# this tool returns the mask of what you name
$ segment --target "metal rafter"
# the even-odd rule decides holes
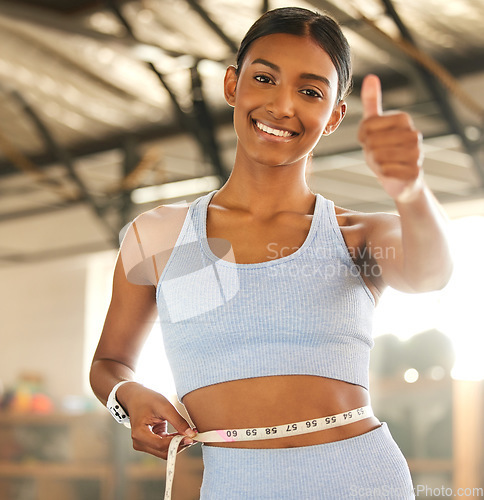
[[[119,148],[126,136],[126,132],[122,132],[115,135],[103,138],[98,141],[91,141],[71,147],[70,152],[73,158],[79,158],[101,153]],[[136,130],[135,134],[140,142],[147,142],[159,139],[173,137],[184,133],[188,130],[178,121],[173,123],[150,125],[142,129]],[[28,157],[38,168],[48,167],[56,162],[56,157],[48,152]],[[232,122],[232,113],[225,109],[212,114],[216,125],[225,125]],[[0,176],[16,173],[17,169],[12,166],[11,162],[4,160],[0,162]]]
[[[117,233],[108,223],[103,216],[103,210],[99,207],[82,180],[77,174],[75,170],[74,165],[68,151],[63,148],[54,138],[45,124],[38,114],[28,102],[23,97],[18,91],[14,90],[9,92],[15,100],[19,103],[25,113],[33,124],[46,145],[46,149],[64,166],[69,176],[75,183],[79,191],[81,197],[85,199],[94,213],[108,230],[110,237],[117,238]]]
[[[484,186],[484,169],[479,157],[479,145],[471,142],[466,135],[464,128],[457,118],[448,100],[446,92],[435,77],[425,68],[409,57],[402,58],[403,51],[395,44],[390,43],[388,39],[380,34],[377,30],[372,29],[360,20],[354,18],[328,0],[312,0],[311,2],[315,7],[330,12],[342,24],[361,36],[374,45],[386,51],[401,63],[403,62],[407,67],[406,77],[411,75],[413,82],[423,82],[438,106],[442,115],[451,126],[451,130],[459,136],[466,151],[472,159],[474,167],[482,186]],[[405,40],[416,46],[411,35],[396,11],[391,0],[382,0],[388,14],[395,22]],[[362,82],[355,80],[355,84],[358,88]]]
[[[130,49],[137,47],[140,43],[160,49],[169,56],[174,57],[186,56],[186,52],[163,48],[160,44],[155,45],[149,42],[141,42],[130,36],[128,32],[123,36],[118,36],[97,31],[93,29],[86,28],[84,23],[65,15],[49,12],[44,9],[32,6],[27,8],[12,4],[0,1],[0,14],[8,18],[12,18],[31,23],[37,26],[42,26],[50,30],[57,31],[71,35],[76,34],[92,40],[96,40],[106,45],[114,48],[123,47]]]
[[[214,168],[216,173],[223,183],[228,179],[226,171],[223,166],[220,153],[220,148],[217,141],[214,122],[203,95],[202,81],[196,64],[191,70],[193,109],[193,113],[198,125],[197,128],[199,139]]]
[[[227,176],[223,167],[220,155],[220,151],[216,140],[214,123],[204,100],[203,96],[201,79],[196,66],[191,70],[192,82],[192,89],[193,109],[192,113],[186,113],[181,107],[175,94],[166,80],[163,74],[159,72],[154,64],[150,62],[146,64],[156,75],[167,92],[174,107],[177,116],[183,127],[194,137],[210,160],[214,168],[216,173],[222,181],[226,180]],[[134,33],[129,24],[119,9],[115,9],[116,14],[126,27],[131,36],[135,37]]]
[[[86,30],[69,18],[53,15],[47,17],[43,9],[20,9],[8,6],[7,10],[9,15],[14,13],[17,17],[41,24],[53,29],[66,31],[70,33],[78,33],[95,38],[99,36],[101,41],[120,43],[118,38],[90,30]],[[312,2],[315,7],[329,11],[344,25],[358,33],[372,43],[387,50],[390,54],[401,57],[401,52],[392,44],[360,20],[354,18],[327,0],[313,0]],[[90,155],[118,147],[124,139],[124,132],[103,139],[97,142],[93,141],[76,146],[70,151],[74,157]],[[136,134],[140,141],[149,140],[182,132],[181,128],[173,125],[161,126],[148,126],[143,130],[138,130]],[[394,75],[394,80],[385,79],[386,88],[403,85],[411,74],[416,73],[413,65],[406,63],[409,69],[399,79],[398,75]],[[47,154],[31,156],[31,160],[39,166],[45,166],[54,162],[55,158]],[[7,161],[0,161],[0,175],[12,173],[15,171]],[[231,114],[225,111],[217,113],[217,123],[227,123],[231,121]],[[127,45],[136,45],[137,41],[129,37],[124,37],[122,41]],[[356,91],[361,80],[355,77]],[[0,2],[0,12],[5,9],[5,5]],[[263,1],[262,8],[267,2]]]
[[[30,208],[22,210],[17,210],[14,212],[6,214],[0,214],[0,222],[5,222],[15,220],[40,216],[56,212],[80,205],[84,205],[87,201],[85,198],[79,197],[78,199],[74,200],[60,202],[49,206]]]
[[[135,137],[129,137],[123,142],[124,156],[124,160],[122,165],[123,177],[125,178],[135,170],[141,159],[139,152],[138,141]],[[130,219],[130,214],[133,203],[131,199],[131,189],[124,189],[119,194],[119,204],[118,208],[119,220],[119,231]]]
[[[156,68],[152,63],[147,63],[157,76],[169,95],[177,116],[184,129],[190,133],[199,144],[205,153],[210,159],[215,169],[216,173],[222,181],[226,179],[226,175],[221,162],[219,149],[216,142],[213,121],[209,114],[208,110],[204,104],[200,104],[196,88],[193,97],[194,110],[191,115],[183,111],[177,99],[175,94],[162,74]],[[205,113],[204,119],[201,112],[202,107]],[[193,87],[193,75],[192,73],[192,89]],[[207,122],[202,124],[203,120]],[[204,126],[208,129],[203,129]]]
[[[238,49],[237,45],[222,29],[210,16],[197,0],[186,0],[190,6],[205,22],[219,37],[227,46],[234,53],[236,53]]]
[[[377,48],[385,51],[392,57],[392,61],[398,61],[399,68],[394,68],[394,70],[402,75],[397,84],[402,85],[409,80],[414,81],[418,81],[418,75],[414,65],[406,58],[402,58],[402,52],[395,44],[389,43],[389,40],[377,31],[373,29],[360,19],[355,18],[346,11],[341,9],[335,4],[328,0],[310,0],[310,3],[316,8],[320,10],[326,11],[336,19],[340,25],[347,28],[360,36]],[[361,78],[354,78],[355,87],[359,88],[361,84],[362,76]]]
[[[105,88],[113,94],[125,99],[135,99],[134,95],[115,85],[107,78],[100,75],[94,71],[82,65],[78,61],[79,59],[75,53],[72,57],[67,57],[64,52],[46,44],[38,37],[24,30],[20,30],[16,27],[6,23],[2,23],[0,18],[0,25],[3,30],[9,32],[14,36],[21,37],[22,41],[27,43],[36,49],[38,56],[44,55],[50,59],[54,60],[75,75],[80,74],[87,79]]]
[[[429,91],[436,101],[440,109],[452,132],[459,136],[464,148],[471,158],[473,163],[474,168],[480,180],[482,188],[484,186],[484,166],[479,158],[478,149],[475,144],[470,141],[467,136],[464,127],[460,122],[448,98],[446,90],[436,78],[424,67],[417,63],[416,64],[417,69],[422,79]],[[381,0],[386,10],[387,15],[394,21],[404,39],[416,47],[417,46],[413,37],[396,10],[391,0]]]
[[[122,41],[113,35],[87,28],[72,17],[53,12],[48,11],[44,8],[36,7],[30,4],[28,8],[17,3],[0,1],[0,13],[6,17],[15,18],[20,20],[29,22],[34,25],[43,26],[49,29],[71,34],[73,33],[103,42],[118,41]]]

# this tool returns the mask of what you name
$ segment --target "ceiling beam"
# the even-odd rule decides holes
[[[69,151],[72,158],[76,159],[122,148],[127,136],[126,132],[121,132],[97,140],[90,140],[71,147]],[[128,135],[136,137],[140,142],[148,142],[181,135],[188,133],[186,127],[176,120],[172,123],[167,123],[151,125],[137,130],[134,130]],[[28,157],[38,168],[47,168],[57,163],[58,159],[49,152],[33,155]],[[212,110],[212,116],[217,127],[230,124],[232,123],[232,109],[224,109],[217,112]],[[18,170],[9,160],[3,159],[0,162],[0,178],[4,175],[18,174]]]
[[[312,4],[321,9],[326,10],[336,17],[338,21],[363,37],[377,47],[390,53],[400,64],[404,62],[408,68],[406,75],[411,75],[411,79],[415,85],[423,83],[427,91],[437,103],[441,112],[452,132],[459,136],[466,151],[471,157],[481,185],[484,186],[484,169],[480,156],[482,152],[480,147],[469,140],[462,125],[453,110],[444,87],[440,83],[429,70],[410,57],[386,36],[370,26],[360,22],[328,0],[312,0]],[[381,0],[388,16],[394,21],[404,39],[415,47],[417,47],[410,33],[396,11],[391,0]],[[361,87],[361,80],[354,78],[355,87]],[[365,25],[366,29],[361,28]]]
[[[45,9],[32,6],[28,8],[24,6],[0,0],[0,16],[9,19],[15,19],[29,23],[36,26],[40,26],[50,30],[57,31],[72,36],[73,34],[82,36],[86,38],[98,41],[114,49],[120,48],[135,49],[141,44],[126,32],[126,28],[124,33],[119,35],[110,34],[87,28],[83,20],[77,16],[70,16],[48,11]],[[178,51],[170,49],[166,49],[159,45],[155,45],[149,42],[142,42],[142,45],[150,46],[163,51],[167,55],[173,57],[178,57],[186,55],[186,52]]]
[[[73,14],[96,6],[103,2],[100,0],[70,0],[66,3],[65,0],[10,0],[11,3],[21,4],[25,5],[32,6],[46,10],[65,13],[66,14]],[[9,0],[3,0],[3,1],[8,3]]]
[[[311,4],[318,9],[325,11],[336,19],[338,23],[357,34],[372,44],[378,49],[387,52],[392,58],[391,60],[399,65],[394,65],[393,69],[401,74],[407,83],[416,79],[416,73],[414,65],[409,61],[407,57],[402,57],[402,52],[396,45],[392,43],[384,36],[376,30],[373,29],[361,19],[356,18],[351,15],[345,10],[340,9],[337,5],[328,0],[310,0]]]
[[[212,18],[208,13],[200,4],[197,0],[186,0],[190,6],[203,20],[212,30],[226,45],[233,53],[236,53],[238,49],[237,45],[223,30]]]
[[[20,252],[0,253],[0,268],[3,264],[10,266],[13,264],[28,263],[47,261],[66,257],[91,253],[95,253],[103,251],[117,249],[120,245],[105,241],[107,242],[90,243],[79,245],[54,249],[42,250],[37,250],[34,252]]]
[[[128,92],[112,83],[109,78],[98,73],[79,63],[79,59],[78,54],[73,53],[71,57],[67,57],[63,51],[46,44],[42,38],[28,31],[25,27],[21,27],[8,23],[7,19],[0,17],[0,25],[1,29],[10,34],[12,38],[16,37],[36,51],[36,56],[52,60],[63,67],[64,70],[76,76],[81,75],[95,84],[104,88],[109,92],[123,99],[133,100],[138,99],[136,95]]]
[[[103,42],[120,41],[122,38],[113,35],[100,32],[93,29],[86,28],[85,23],[79,22],[79,17],[76,17],[49,11],[44,8],[38,7],[31,5],[27,8],[19,2],[9,2],[4,0],[0,2],[0,15],[8,18],[12,18],[27,22],[37,26],[42,26],[51,30],[58,31],[64,33],[75,34],[83,36]]]
[[[221,184],[224,184],[228,177],[227,169],[223,166],[220,147],[216,135],[216,127],[210,111],[206,103],[203,91],[202,80],[196,64],[191,70],[193,113],[194,118],[197,124],[198,135],[198,139],[203,149],[210,160],[216,174],[220,179]]]
[[[117,229],[111,227],[107,220],[103,215],[103,211],[91,194],[81,178],[77,173],[70,155],[56,140],[43,121],[40,116],[28,102],[23,97],[18,91],[10,91],[11,96],[18,102],[23,111],[35,128],[43,140],[47,150],[52,154],[65,169],[69,176],[74,182],[81,196],[87,201],[88,205],[107,229],[110,236],[115,242],[118,237],[118,233]]]
[[[447,91],[436,77],[425,67],[417,62],[415,62],[417,69],[422,80],[430,93],[436,101],[444,118],[448,124],[452,132],[458,135],[465,150],[472,160],[474,168],[480,180],[481,186],[484,187],[484,166],[481,162],[476,146],[468,138],[464,127],[458,118],[450,102]],[[396,10],[391,0],[381,0],[386,10],[387,15],[391,18],[398,28],[403,39],[410,43],[412,46],[417,47],[414,38]]]
[[[84,198],[79,198],[75,200],[68,200],[57,203],[53,203],[48,206],[37,207],[20,210],[18,209],[9,213],[0,213],[0,223],[15,220],[30,218],[44,215],[60,211],[65,211],[66,209],[80,205],[85,205],[86,201]]]

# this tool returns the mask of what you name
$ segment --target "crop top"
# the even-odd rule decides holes
[[[369,354],[373,345],[372,324],[375,301],[352,259],[338,224],[333,203],[317,193],[314,214],[306,240],[294,253],[260,263],[237,263],[219,258],[211,251],[206,234],[207,207],[216,190],[196,199],[190,206],[177,240],[158,282],[156,297],[166,355],[172,371],[179,400],[191,390],[231,380],[274,375],[313,375],[337,379],[369,388]]]

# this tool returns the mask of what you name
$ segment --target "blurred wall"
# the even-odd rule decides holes
[[[40,374],[44,379],[46,391],[57,400],[68,395],[83,393],[83,362],[84,344],[86,257],[74,257],[38,263],[13,265],[7,268],[0,268],[0,381],[6,389],[14,384],[21,373],[31,372]]]

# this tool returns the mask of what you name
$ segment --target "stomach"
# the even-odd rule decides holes
[[[277,375],[235,380],[203,387],[190,392],[183,397],[183,403],[198,432],[203,432],[208,430],[274,426],[337,414],[371,404],[369,394],[365,387],[338,380],[310,375]],[[268,440],[248,441],[233,443],[210,443],[204,445],[211,446],[249,448],[283,448],[321,444],[350,438],[371,431],[382,424],[373,416],[366,419],[339,427],[301,435],[291,436]]]

